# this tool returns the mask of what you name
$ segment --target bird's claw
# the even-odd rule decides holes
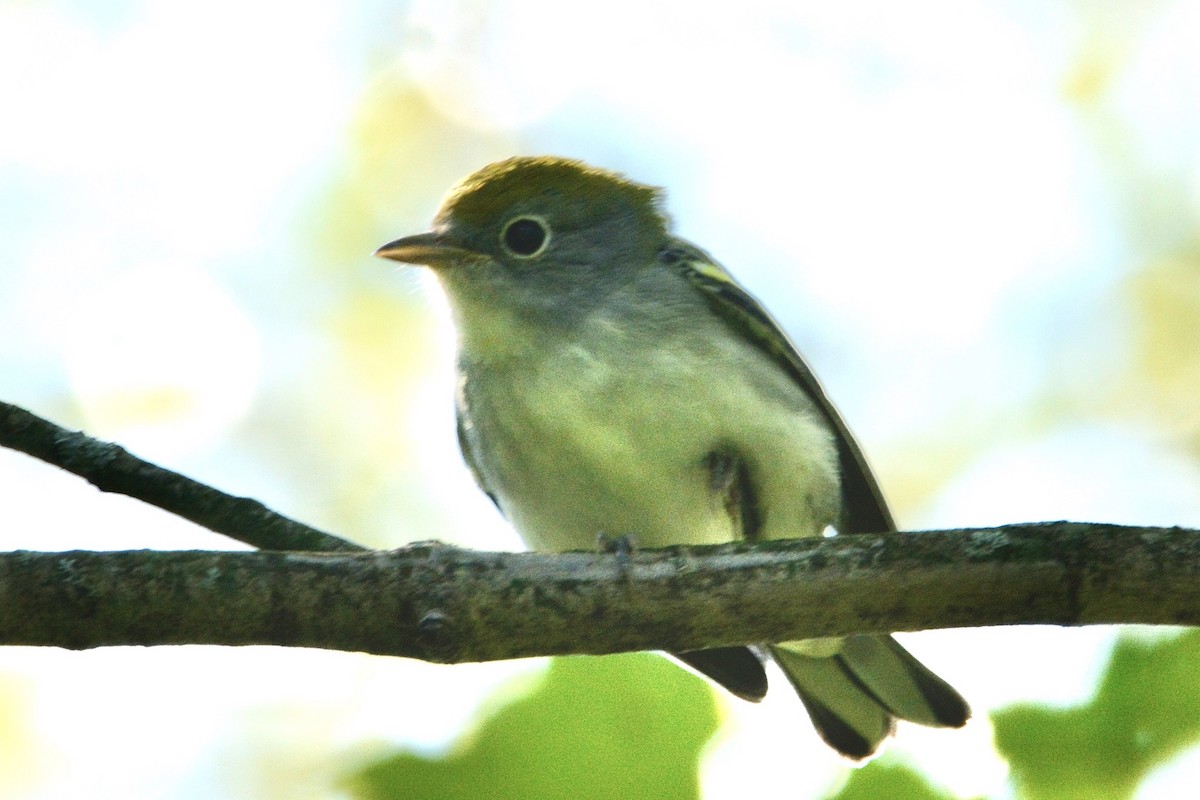
[[[635,540],[632,534],[626,534],[618,536],[611,536],[604,532],[600,532],[597,537],[597,547],[602,552],[614,555],[619,574],[623,580],[627,582],[631,580],[631,556],[637,549]]]

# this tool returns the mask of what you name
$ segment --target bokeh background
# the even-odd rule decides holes
[[[619,0],[598,4],[472,0],[0,1],[0,397],[369,546],[435,538],[486,549],[520,547],[473,485],[456,452],[452,424],[452,336],[436,287],[421,273],[370,258],[376,245],[425,227],[445,190],[470,170],[515,153],[573,155],[665,188],[677,231],[713,252],[771,307],[807,355],[864,444],[906,529],[1057,519],[1200,526],[1200,2],[1170,1],[741,2],[731,6]],[[1017,628],[910,634],[903,641],[972,699],[977,717],[961,732],[902,727],[884,755],[857,771],[818,743],[795,699],[780,691],[760,707],[735,702],[652,654],[444,667],[361,655],[268,648],[0,649],[0,797],[268,798],[433,797],[1174,798],[1200,784],[1200,637],[1181,631]],[[229,548],[239,545],[8,451],[0,451],[0,549]]]

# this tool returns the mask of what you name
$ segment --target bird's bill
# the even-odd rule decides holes
[[[440,234],[429,232],[406,237],[387,243],[373,252],[376,256],[399,262],[435,267],[452,265],[478,259],[478,254],[447,242]]]

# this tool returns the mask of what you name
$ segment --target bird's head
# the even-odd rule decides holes
[[[516,283],[537,291],[559,292],[582,283],[605,282],[609,276],[652,262],[667,233],[667,221],[660,208],[661,193],[657,189],[631,182],[618,174],[594,168],[577,161],[552,157],[515,157],[489,165],[465,178],[445,199],[428,232],[395,240],[379,248],[375,255],[396,261],[427,266],[436,272],[453,295],[458,285],[479,284],[495,287]]]

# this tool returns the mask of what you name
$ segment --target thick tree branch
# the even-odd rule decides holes
[[[364,651],[448,662],[488,660],[535,655],[701,647],[884,631],[1028,623],[1081,624],[1099,623],[1198,624],[1200,614],[1200,531],[1061,523],[989,529],[854,536],[642,552],[628,557],[594,553],[538,554],[480,553],[429,543],[391,552],[330,553],[362,548],[279,515],[253,500],[228,495],[134,457],[119,447],[68,431],[12,405],[0,403],[0,443],[74,472],[104,490],[127,494],[263,549],[324,552],[89,552],[0,554],[0,644],[57,646],[79,649],[108,645],[198,644],[270,644]]]
[[[442,662],[478,661],[536,655],[702,647],[866,632],[1029,623],[1076,624],[1109,623],[1198,624],[1200,613],[1200,531],[1071,523],[1050,523],[987,529],[874,535],[640,552],[628,558],[592,553],[542,554],[481,553],[432,544],[361,554],[174,552],[11,553],[0,556],[0,643],[80,648],[124,644],[279,644],[400,655]]]
[[[14,405],[0,402],[0,445],[20,451],[82,477],[102,491],[124,494],[163,509],[216,532],[265,550],[320,551],[356,551],[364,548],[276,513],[254,499],[233,496],[133,456],[123,448],[61,427]]]

